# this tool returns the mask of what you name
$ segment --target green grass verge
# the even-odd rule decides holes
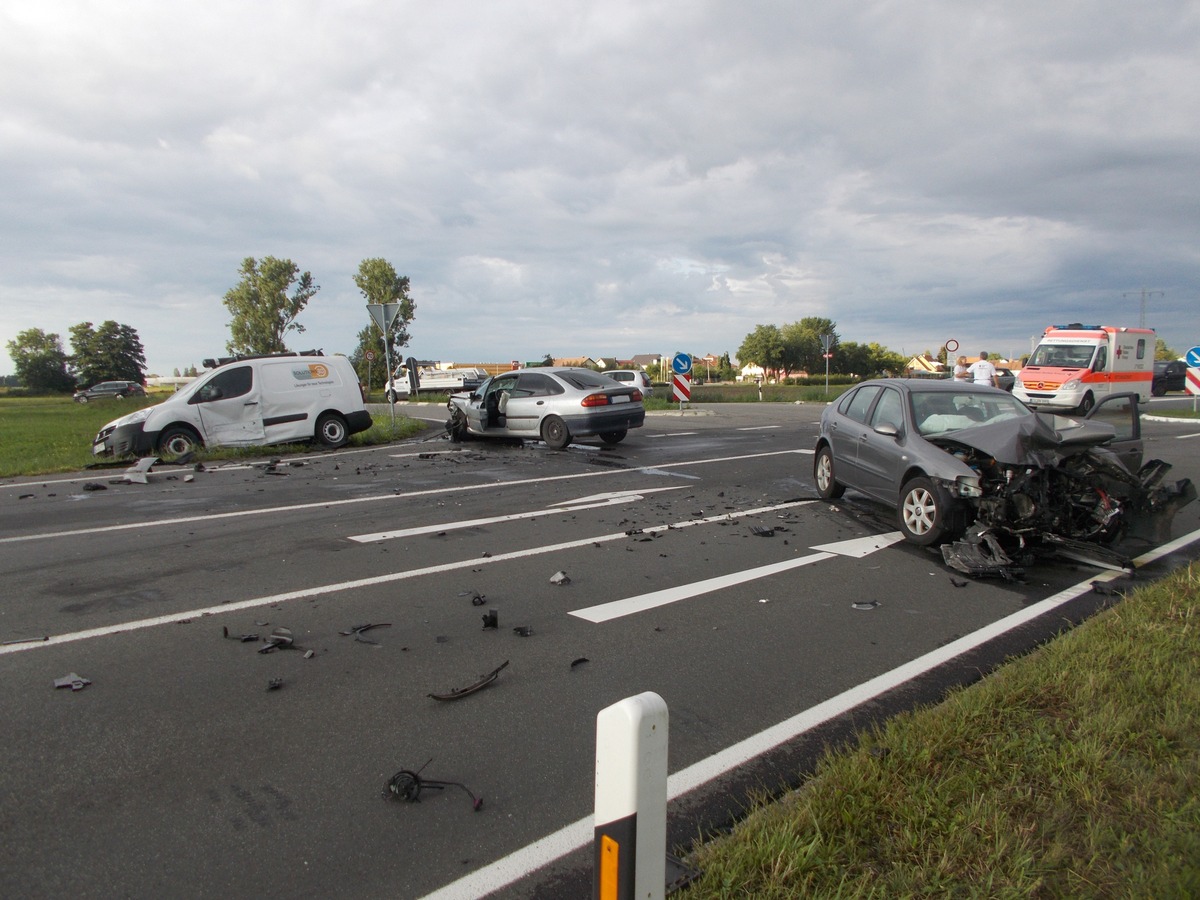
[[[113,419],[162,400],[165,396],[153,394],[147,399],[105,400],[82,405],[62,396],[38,397],[0,396],[0,477],[8,477],[78,471],[95,461],[91,453],[92,440],[101,427]],[[376,415],[372,428],[351,438],[351,446],[364,446],[388,443],[420,433],[427,427],[424,423],[398,415],[395,431],[389,416]],[[261,456],[265,453],[282,455],[311,452],[312,446],[306,442],[259,448],[206,450],[197,455],[200,460],[232,459]]]
[[[1130,595],[1122,603],[934,707],[901,716],[861,737],[857,749],[828,756],[801,790],[759,808],[729,836],[700,847],[689,861],[705,874],[687,893],[688,898],[1095,897],[1200,897],[1200,568],[1194,565]]]

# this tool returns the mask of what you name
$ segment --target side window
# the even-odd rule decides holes
[[[235,398],[249,393],[253,386],[253,368],[248,365],[225,370],[214,376],[197,394],[193,400],[200,402],[209,402],[214,400]]]
[[[847,417],[864,424],[866,423],[868,410],[880,390],[879,386],[873,385],[861,388],[852,395],[847,402],[845,408],[839,408]]]
[[[1101,372],[1106,371],[1107,367],[1107,346],[1102,346],[1098,348],[1094,364],[1094,371]]]
[[[902,402],[899,392],[890,388],[885,388],[880,395],[872,415],[871,426],[877,428],[882,425],[890,425],[898,430],[903,428]]]
[[[516,396],[547,396],[563,392],[554,380],[544,374],[532,373],[524,373],[519,376],[517,384],[518,388]]]

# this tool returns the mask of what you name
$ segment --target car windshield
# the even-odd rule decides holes
[[[918,431],[923,436],[935,435],[1035,414],[1009,394],[998,392],[913,391],[911,398],[914,416]]]
[[[1043,343],[1038,346],[1028,362],[1029,366],[1038,366],[1068,368],[1087,368],[1091,361],[1095,346],[1094,344],[1063,344]]]

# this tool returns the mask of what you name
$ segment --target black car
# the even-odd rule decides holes
[[[1154,397],[1163,396],[1169,391],[1185,391],[1185,386],[1187,366],[1184,361],[1176,361],[1155,361],[1154,366],[1154,372],[1151,392]]]
[[[1015,383],[1015,375],[1010,369],[996,367],[995,386],[1011,393]]]
[[[132,396],[145,397],[146,392],[142,385],[136,382],[126,381],[109,381],[96,384],[89,388],[75,393],[73,399],[79,403],[87,403],[93,400],[107,398],[123,399]]]

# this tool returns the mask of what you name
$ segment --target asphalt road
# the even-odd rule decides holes
[[[891,513],[850,495],[833,507],[814,500],[811,448],[820,406],[764,405],[713,406],[712,415],[654,415],[615,450],[588,443],[557,454],[540,444],[450,443],[434,440],[202,471],[157,467],[145,485],[119,483],[119,470],[0,484],[0,641],[0,701],[0,895],[30,897],[361,897],[588,896],[596,713],[627,696],[655,690],[670,707],[670,837],[675,845],[735,817],[749,791],[793,784],[824,743],[844,739],[854,727],[935,697],[1114,600],[1088,587],[1115,574],[1071,564],[1039,564],[1022,583],[972,581],[959,588],[937,556],[894,541]],[[1147,452],[1177,464],[1172,476],[1199,479],[1200,424],[1146,422]],[[1139,576],[1153,577],[1196,556],[1200,504],[1191,504],[1175,520],[1176,546],[1144,555]],[[477,812],[464,789],[426,790],[417,804],[384,798],[390,776],[424,766],[422,777],[460,782],[484,802]],[[463,688],[507,662],[491,685],[452,702],[429,697]],[[260,654],[264,639],[281,625],[291,630],[294,646]],[[52,685],[71,672],[92,682],[78,692]],[[440,423],[442,409],[414,406],[408,411]],[[482,627],[492,609],[499,627]]]

